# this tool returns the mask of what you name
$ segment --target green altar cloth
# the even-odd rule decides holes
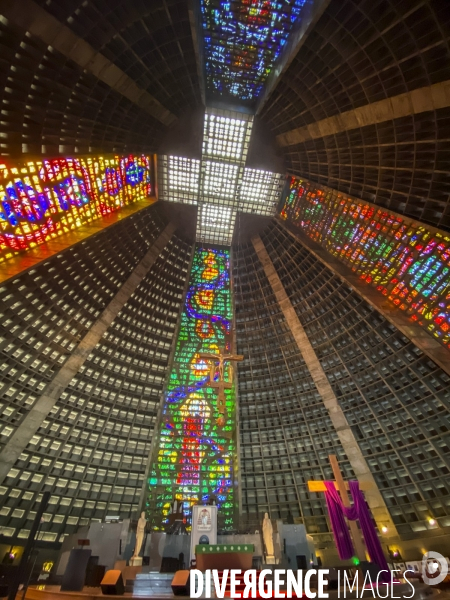
[[[254,554],[254,545],[252,544],[211,544],[203,544],[201,545],[195,545],[195,551],[196,555],[202,553],[206,553],[210,554],[215,553],[227,553],[231,552],[248,553]]]
[[[209,569],[216,569],[221,571],[226,568],[229,569],[237,569],[246,570],[252,568],[252,560],[254,552],[254,544],[205,544],[195,546],[196,564],[196,568],[202,571]]]

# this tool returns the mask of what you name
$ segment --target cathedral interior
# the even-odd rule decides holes
[[[171,503],[179,500],[188,531],[192,505],[215,502],[220,532],[255,532],[267,512],[272,522],[303,525],[324,559],[335,551],[324,494],[310,490],[309,482],[335,480],[329,456],[336,456],[344,479],[365,483],[365,496],[386,555],[418,561],[429,549],[450,556],[450,10],[447,0],[3,0],[0,4],[0,390],[0,553],[24,546],[45,492],[50,493],[37,538],[42,552],[57,552],[67,537],[94,523],[138,518],[144,510],[151,532],[166,532]]]

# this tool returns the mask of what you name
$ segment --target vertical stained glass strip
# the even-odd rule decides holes
[[[150,492],[149,504],[155,528],[164,527],[172,500],[182,501],[186,516],[193,504],[204,502],[213,495],[218,505],[223,527],[232,527],[235,501],[233,479],[233,458],[235,451],[234,431],[235,423],[235,386],[225,390],[226,402],[225,416],[217,411],[217,390],[208,386],[210,365],[198,355],[204,352],[217,354],[225,348],[230,349],[227,341],[232,319],[232,305],[230,285],[230,258],[228,250],[200,247],[196,247],[194,255],[192,269],[170,376],[165,396],[159,441],[149,482]],[[226,380],[232,383],[232,372],[226,368]]]
[[[275,63],[287,41],[293,25],[299,17],[306,0],[202,0],[201,4],[204,35],[207,88],[222,95],[230,95],[240,100],[252,100],[258,97]]]
[[[411,221],[396,214],[361,201],[349,198],[333,190],[321,188],[306,180],[291,178],[290,189],[280,216],[302,229],[307,235],[349,266],[365,281],[374,287],[450,349],[450,235],[435,230],[431,231],[426,225]]]
[[[0,164],[0,262],[9,259],[20,251],[27,250],[103,216],[118,210],[124,206],[146,198],[152,194],[151,169],[151,159],[146,156],[131,155],[123,157],[58,158],[38,161],[30,161],[20,165]]]

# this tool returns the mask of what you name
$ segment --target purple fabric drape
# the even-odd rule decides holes
[[[340,496],[335,488],[334,482],[324,481],[326,489],[325,495],[328,511],[334,536],[340,559],[345,560],[352,558],[354,555],[354,550],[353,545],[347,524],[344,515],[343,507]]]
[[[359,487],[358,481],[350,481],[349,484],[351,494],[353,501],[353,506],[345,508],[333,482],[329,481],[324,481],[326,489],[325,495],[333,532],[338,550],[340,558],[344,560],[351,558],[354,553],[353,545],[347,525],[344,516],[350,520],[359,520],[364,539],[371,561],[377,564],[380,569],[387,571],[382,579],[388,581],[389,569],[368,508],[363,494]]]

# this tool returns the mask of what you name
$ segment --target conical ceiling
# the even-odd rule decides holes
[[[303,140],[283,148],[287,168],[294,173],[308,177],[312,180],[445,229],[450,229],[450,153],[448,139],[450,132],[450,5],[444,0],[421,1],[417,0],[331,0],[326,10],[310,33],[263,109],[261,116],[276,135],[309,126]]]
[[[321,6],[322,14],[298,37],[295,52],[261,106],[257,117],[276,137],[288,171],[445,229],[450,228],[449,184],[450,84],[450,13],[446,0],[331,0]],[[200,0],[107,0],[5,0],[0,7],[0,38],[1,92],[0,152],[7,157],[50,155],[99,152],[157,151],[165,137],[185,115],[203,104],[203,32],[195,12],[201,9]]]
[[[3,154],[16,156],[21,154],[46,155],[99,152],[156,151],[167,130],[186,109],[201,104],[200,84],[186,1],[149,2],[140,0],[77,1],[13,0],[0,5],[0,45],[2,110],[1,139]]]

